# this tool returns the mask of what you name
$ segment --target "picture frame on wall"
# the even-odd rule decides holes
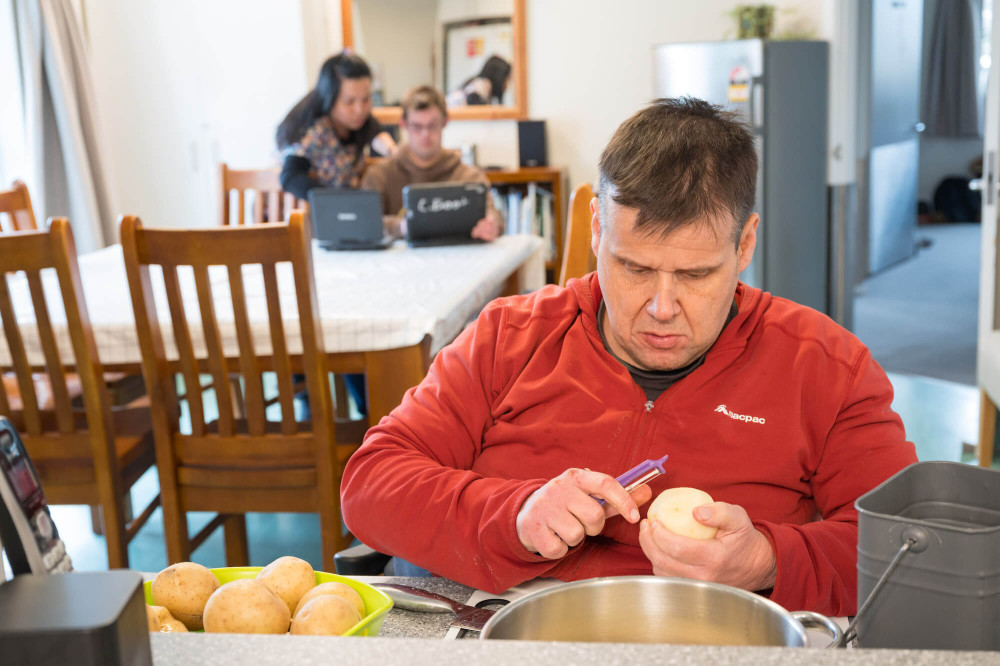
[[[513,26],[510,15],[501,17],[481,18],[444,24],[444,34],[442,50],[442,79],[445,93],[449,96],[449,100],[454,99],[457,92],[462,90],[470,80],[480,75],[484,66],[492,58],[499,58],[508,64],[513,62],[515,50]],[[501,106],[514,106],[518,102],[514,98],[514,86],[507,85],[500,102]]]

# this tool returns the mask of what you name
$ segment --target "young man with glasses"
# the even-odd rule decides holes
[[[393,157],[384,162],[371,165],[366,171],[361,182],[361,188],[376,190],[381,193],[387,234],[398,237],[405,236],[405,219],[400,213],[402,206],[402,189],[410,184],[441,182],[481,182],[489,186],[489,182],[482,170],[462,163],[458,151],[444,149],[442,145],[442,132],[448,120],[444,96],[435,88],[425,85],[410,89],[403,98],[401,127],[406,131],[407,141],[399,147]],[[488,199],[486,216],[471,231],[472,237],[487,241],[495,239],[503,228],[499,214],[490,204]]]

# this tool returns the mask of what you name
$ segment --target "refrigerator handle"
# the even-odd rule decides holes
[[[754,130],[763,131],[763,85],[760,77],[753,77],[751,81],[750,103],[751,121]]]

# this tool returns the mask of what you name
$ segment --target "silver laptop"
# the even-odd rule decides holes
[[[383,227],[381,197],[377,191],[336,188],[315,188],[309,191],[309,200],[314,236],[324,248],[336,250],[368,250],[385,248],[392,242],[392,238],[385,236]]]

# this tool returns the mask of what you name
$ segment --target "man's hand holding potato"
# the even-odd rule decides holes
[[[641,486],[630,495],[615,478],[598,472],[572,468],[554,478],[530,495],[517,515],[516,526],[519,539],[526,549],[549,559],[558,559],[564,556],[570,548],[582,542],[585,537],[600,534],[607,519],[620,513],[629,523],[639,522],[638,506],[648,501],[653,493],[647,486]],[[595,498],[605,499],[606,504],[602,507]]]
[[[753,591],[772,588],[776,578],[776,562],[773,550],[768,539],[754,527],[747,513],[742,507],[722,502],[713,502],[693,509],[693,517],[703,525],[719,528],[714,538],[698,539],[680,535],[665,527],[659,521],[646,519],[640,524],[639,539],[640,546],[653,565],[653,574],[664,576],[677,576],[721,583]]]

